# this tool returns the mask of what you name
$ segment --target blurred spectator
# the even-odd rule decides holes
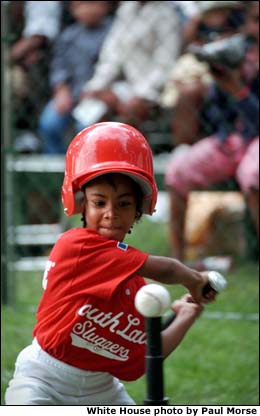
[[[13,124],[15,128],[22,131],[21,136],[18,135],[14,144],[15,149],[22,148],[23,138],[28,135],[33,136],[32,130],[36,129],[36,121],[41,108],[48,98],[48,92],[47,83],[50,46],[59,32],[61,23],[62,11],[62,2],[58,1],[26,1],[24,2],[9,2],[10,29],[12,34],[16,33],[16,38],[10,49],[10,56],[13,94],[12,98],[13,114],[14,119]],[[35,148],[39,147],[39,142],[35,136]],[[27,147],[25,143],[25,152]]]
[[[192,42],[196,42],[201,44],[212,41],[224,36],[230,35],[239,30],[244,20],[244,5],[242,1],[226,1],[196,1],[197,11],[195,10],[186,22],[185,29],[185,39],[187,45]]]
[[[205,188],[230,178],[235,177],[247,201],[259,237],[259,132],[258,128],[259,106],[259,28],[258,24],[259,16],[259,1],[254,2],[247,2],[246,9],[246,18],[243,30],[245,37],[239,41],[244,43],[244,55],[242,61],[231,67],[222,61],[209,65],[211,75],[213,80],[205,92],[203,108],[198,107],[200,117],[202,112],[211,125],[212,135],[197,142],[181,152],[174,151],[166,172],[166,184],[169,190],[171,210],[171,240],[175,258],[184,259],[185,250],[184,229],[188,195],[193,190]],[[220,56],[232,56],[233,51],[229,49],[229,53]],[[188,114],[186,120],[181,122],[191,123]]]
[[[52,96],[41,114],[39,122],[39,134],[42,140],[43,152],[51,154],[63,154],[66,150],[66,141],[64,137],[66,129],[71,123],[71,113],[79,98],[84,84],[93,74],[95,64],[98,58],[101,46],[111,26],[113,19],[110,15],[111,7],[111,2],[105,1],[70,1],[70,9],[75,21],[75,22],[64,29],[56,40],[53,51],[53,55],[50,67],[50,83],[52,90]]]
[[[202,105],[209,85],[213,79],[208,63],[199,61],[196,56],[188,51],[190,44],[202,45],[215,40],[231,36],[239,32],[243,22],[244,8],[240,1],[197,1],[198,13],[193,14],[187,21],[183,29],[184,31],[185,52],[181,55],[177,62],[173,67],[169,81],[165,85],[164,90],[161,96],[161,104],[163,108],[173,109],[171,120],[171,125],[173,141],[173,145],[184,143],[192,143],[211,132],[208,120],[204,120],[203,116],[198,110]],[[189,123],[185,122],[189,118]]]
[[[86,115],[80,120],[85,126],[101,120],[113,117],[133,125],[137,125],[148,118],[156,105],[163,86],[167,80],[171,69],[179,55],[181,40],[178,16],[171,2],[151,1],[129,1],[120,3],[112,29],[105,41],[93,76],[85,85],[80,104]],[[94,112],[96,104],[97,115]]]

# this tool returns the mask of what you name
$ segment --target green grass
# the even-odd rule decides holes
[[[170,399],[170,405],[259,405],[259,399],[258,380],[259,376],[258,368],[259,364],[258,353],[259,338],[258,321],[246,319],[247,314],[258,314],[258,267],[256,263],[244,262],[237,260],[234,269],[227,274],[228,286],[227,290],[220,295],[217,302],[207,306],[205,311],[188,333],[182,343],[170,357],[164,362],[165,392]],[[16,278],[16,301],[13,307],[2,307],[2,362],[1,403],[3,404],[3,397],[6,386],[13,373],[15,359],[19,351],[31,342],[31,334],[35,319],[34,313],[41,293],[41,273],[19,273]],[[128,242],[148,252],[159,255],[169,255],[167,228],[166,224],[155,224],[143,219],[140,224],[136,226],[132,234],[127,238]],[[142,405],[146,392],[145,376],[135,382],[125,383],[127,389],[137,403]],[[243,319],[210,319],[209,313],[218,312],[233,312],[245,315]],[[181,286],[168,286],[173,300],[185,292]]]

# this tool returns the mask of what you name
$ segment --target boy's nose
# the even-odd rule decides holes
[[[111,204],[111,205],[108,206],[106,212],[105,211],[105,216],[108,218],[113,218],[117,216],[117,211],[116,207]]]

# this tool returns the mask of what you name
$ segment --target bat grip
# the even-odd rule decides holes
[[[169,314],[162,323],[162,328],[163,330],[167,328],[175,319],[176,318],[176,314],[173,312]],[[209,291],[214,290],[208,282],[204,287],[202,292],[203,294],[204,297]]]
[[[203,296],[205,297],[209,292],[213,290],[217,293],[222,290],[223,290],[226,284],[226,282],[223,276],[218,273],[214,272],[210,272],[209,275],[209,282],[203,287],[202,292]],[[168,315],[162,323],[162,328],[163,330],[167,328],[174,320],[176,317],[176,315],[173,311],[170,315]],[[219,282],[219,290],[216,289],[216,284],[218,284]],[[212,275],[216,279],[214,280],[212,279]],[[212,286],[215,285],[215,287]]]
[[[209,281],[203,288],[202,290],[202,294],[204,297],[211,291],[213,291],[217,293],[217,290],[214,288],[212,286]]]

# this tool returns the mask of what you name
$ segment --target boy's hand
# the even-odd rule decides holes
[[[199,303],[207,304],[207,303],[215,301],[217,293],[214,289],[210,289],[209,286],[209,271],[205,271],[201,272],[196,272],[198,279],[194,284],[187,286],[187,287],[194,302]],[[205,291],[205,288],[207,288],[207,291]]]
[[[204,308],[202,304],[195,303],[193,299],[190,294],[185,294],[183,297],[175,301],[171,306],[172,310],[174,311],[176,315],[181,315],[192,318],[194,320],[199,317],[199,316],[202,312]]]

